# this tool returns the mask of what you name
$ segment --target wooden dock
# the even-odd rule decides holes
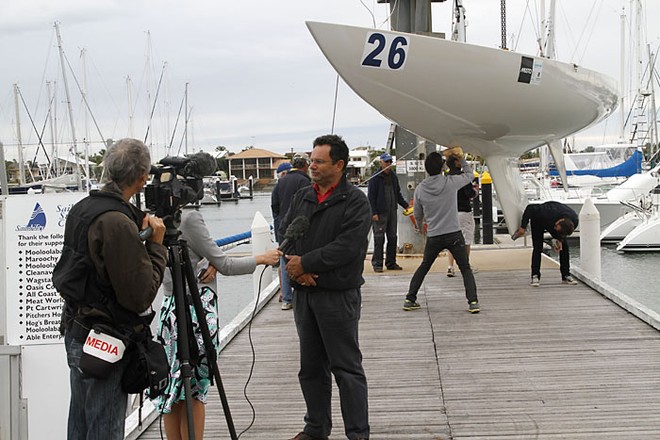
[[[582,283],[576,286],[561,285],[558,269],[544,266],[541,288],[530,288],[527,256],[523,267],[511,270],[481,270],[476,277],[482,311],[477,315],[468,314],[461,277],[447,278],[441,269],[428,275],[418,297],[423,309],[406,313],[401,308],[415,262],[406,262],[404,272],[365,273],[360,337],[369,389],[371,440],[425,439],[434,440],[465,439],[660,439],[660,333]],[[238,434],[251,423],[252,411],[242,392],[251,372],[252,354],[249,339],[254,343],[256,363],[246,392],[256,411],[256,421],[241,439],[288,439],[302,430],[305,407],[297,379],[298,363],[298,341],[291,311],[281,311],[275,296],[254,320],[250,330],[244,329],[220,355],[219,366]],[[210,389],[205,438],[230,439],[216,389]],[[345,438],[335,387],[333,440]],[[139,438],[160,439],[158,420]],[[497,259],[503,265],[513,260]]]

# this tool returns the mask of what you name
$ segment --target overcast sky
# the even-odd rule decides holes
[[[70,132],[53,22],[59,21],[64,51],[73,71],[67,74],[78,140],[86,138],[98,144],[99,139],[131,136],[143,139],[146,135],[149,95],[154,96],[166,62],[151,128],[152,142],[167,145],[174,134],[174,154],[182,143],[183,113],[176,132],[173,127],[184,96],[185,83],[189,83],[188,104],[191,109],[188,140],[189,150],[210,150],[221,144],[236,152],[249,145],[278,152],[307,150],[315,136],[332,131],[336,75],[305,27],[305,20],[321,21],[389,29],[389,7],[372,0],[184,0],[3,0],[0,4],[0,139],[7,147],[7,157],[15,156],[16,135],[13,84],[18,83],[21,93],[20,118],[23,143],[34,144],[38,140],[29,117],[41,132],[49,109],[46,81],[57,81],[57,139],[69,143]],[[629,0],[557,0],[557,24],[558,58],[588,67],[619,79],[620,17],[623,4],[630,22]],[[384,146],[390,123],[340,82],[334,131],[344,136],[351,148],[361,145]],[[500,46],[500,0],[464,0],[468,21],[467,38],[470,43],[493,47]],[[516,50],[535,55],[539,0],[508,0],[507,5],[507,33]],[[660,0],[645,0],[649,44],[655,52],[660,42]],[[603,127],[616,134],[619,120],[615,115],[608,122],[576,138],[578,148],[607,141]],[[433,4],[433,31],[451,33],[451,1]],[[85,89],[93,118],[85,115],[79,88]],[[132,134],[129,129],[129,88],[133,110]],[[27,146],[26,159],[31,159],[37,148]],[[51,142],[47,125],[44,141]]]

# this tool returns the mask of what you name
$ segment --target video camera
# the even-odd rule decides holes
[[[169,216],[175,219],[179,217],[176,213],[187,204],[196,202],[202,199],[204,195],[204,187],[202,178],[212,174],[216,168],[216,161],[209,153],[199,152],[186,157],[168,156],[160,160],[157,166],[152,165],[150,172],[153,176],[152,182],[145,187],[145,207],[156,216],[164,219]]]

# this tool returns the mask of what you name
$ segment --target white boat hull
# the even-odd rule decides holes
[[[617,247],[617,251],[632,252],[637,252],[660,251],[660,215],[656,214],[652,218],[633,229]]]
[[[602,231],[600,237],[600,241],[604,243],[615,243],[624,240],[627,235],[643,222],[643,218],[638,213],[632,212],[628,212],[613,222]]]
[[[444,146],[461,145],[465,151],[485,157],[498,194],[498,198],[511,232],[517,228],[526,201],[518,171],[517,158],[526,151],[567,136],[596,122],[611,113],[616,106],[616,84],[608,78],[578,66],[501,50],[418,35],[307,21],[307,26],[326,57],[347,84],[360,96],[385,116],[413,133]]]

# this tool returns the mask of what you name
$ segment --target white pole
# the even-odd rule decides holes
[[[600,240],[600,215],[591,198],[587,198],[584,203],[579,215],[580,237],[580,265],[582,269],[596,280],[601,280],[601,263]]]
[[[252,252],[254,256],[262,254],[273,248],[273,243],[271,239],[270,228],[269,224],[261,213],[258,210],[255,214],[251,227],[252,237]],[[273,273],[272,268],[267,268],[262,277],[263,265],[258,265],[253,274],[253,289],[255,299],[260,292],[259,287],[263,290],[273,281]]]

